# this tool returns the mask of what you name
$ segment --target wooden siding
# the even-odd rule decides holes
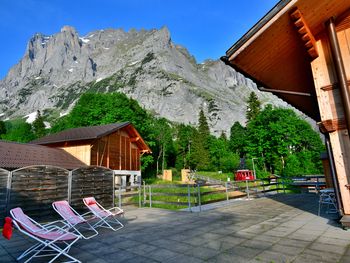
[[[127,133],[123,131],[118,131],[114,133],[97,140],[93,144],[91,148],[91,160],[90,165],[104,166],[114,170],[140,170],[140,151],[135,143],[132,143]]]
[[[9,216],[8,215],[6,212],[7,194],[7,186],[9,175],[9,171],[5,170],[0,168],[0,224],[2,223],[5,216]]]
[[[32,166],[30,167],[26,167],[12,172],[12,177],[9,203],[8,210],[17,207],[21,207],[25,213],[34,218],[40,220],[47,220],[52,217],[58,217],[52,208],[52,202],[58,200],[68,200],[68,170],[62,168],[50,166]]]
[[[87,165],[90,165],[91,159],[91,148],[90,144],[88,145],[78,145],[76,146],[62,147],[63,151],[64,150],[78,159]]]
[[[113,203],[114,179],[114,175],[112,170],[102,167],[93,167],[89,166],[91,167],[86,167],[77,169],[72,171],[72,177],[71,196],[70,201],[73,206],[82,211],[85,208],[82,199],[85,197],[93,196],[100,203],[104,206],[108,207],[112,207]]]
[[[338,86],[336,73],[334,67],[327,36],[324,34],[320,34],[317,39],[317,43],[319,51],[319,57],[311,63],[314,79],[315,86],[321,118],[321,125],[328,122],[337,123],[342,123],[344,120],[344,114],[339,87]],[[334,129],[329,131],[329,134],[333,152],[339,187],[345,214],[350,214],[350,191],[344,186],[350,183],[350,145],[349,136],[345,125],[339,125]],[[350,28],[346,29],[340,30],[337,33],[348,80],[350,79],[350,54],[349,50],[350,32]]]

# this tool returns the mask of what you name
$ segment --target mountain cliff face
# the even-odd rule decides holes
[[[69,110],[83,92],[122,92],[135,99],[144,107],[157,115],[164,117],[172,121],[195,125],[198,120],[198,115],[201,108],[205,111],[212,132],[218,134],[222,131],[228,132],[234,121],[245,122],[246,101],[251,91],[255,91],[263,104],[270,103],[280,106],[288,106],[282,101],[268,93],[262,93],[258,91],[255,84],[220,61],[206,61],[199,65],[184,47],[174,44],[171,40],[169,30],[165,27],[158,30],[141,31],[131,30],[127,32],[120,29],[111,29],[94,31],[81,38],[75,29],[69,26],[64,26],[58,34],[50,36],[36,34],[29,42],[24,56],[18,64],[11,68],[8,74],[0,83],[0,109],[3,119],[24,116],[37,110],[63,113]]]

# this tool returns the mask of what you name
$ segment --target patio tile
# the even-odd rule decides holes
[[[223,253],[220,254],[214,257],[209,259],[208,262],[221,263],[247,263],[247,258],[239,256],[235,256],[231,254]]]
[[[341,254],[341,255],[345,253],[346,249],[346,247],[345,246],[341,246],[338,244],[328,244],[316,242],[314,242],[308,247],[311,249],[320,251],[325,252],[327,252]]]
[[[99,256],[102,258],[107,262],[112,262],[110,263],[119,262],[123,262],[127,260],[131,260],[138,257],[139,256],[135,254],[125,250],[120,250],[116,252],[111,254]]]
[[[279,245],[295,247],[305,247],[309,245],[310,243],[310,241],[296,240],[297,239],[288,238],[284,238],[286,239],[281,239],[278,243]]]
[[[155,250],[151,253],[147,255],[146,256],[151,259],[158,261],[161,261],[168,260],[177,256],[178,254],[169,250],[162,248]]]
[[[292,262],[292,261],[295,257],[295,255],[288,255],[272,251],[269,251],[267,250],[255,256],[253,260],[249,262],[268,262],[266,263],[275,262]]]
[[[340,254],[328,252],[329,251],[324,252],[307,248],[308,249],[305,249],[301,255],[307,255],[318,256],[318,262],[337,262],[341,259],[342,255]]]
[[[224,252],[227,254],[231,255],[235,258],[236,256],[241,257],[246,259],[246,261],[253,259],[256,255],[262,252],[262,250],[260,249],[256,249],[242,246],[238,245]]]
[[[291,256],[300,254],[301,253],[302,253],[305,248],[306,247],[285,246],[287,245],[285,245],[276,244],[269,248],[269,251],[271,251],[282,254],[287,255],[291,255]]]
[[[208,259],[217,255],[220,253],[218,250],[210,249],[212,248],[200,247],[195,247],[194,249],[188,250],[184,252],[184,254],[198,258],[205,260],[209,260]]]
[[[248,240],[240,244],[241,246],[246,247],[247,247],[259,250],[266,250],[270,248],[273,244],[273,243],[265,241],[266,242],[263,242],[259,240]]]
[[[177,263],[181,262],[192,263],[202,263],[206,262],[201,259],[187,255],[185,255],[181,254],[173,258],[166,260],[162,261],[164,262],[169,263]]]

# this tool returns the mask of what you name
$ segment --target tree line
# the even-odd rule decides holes
[[[2,139],[21,142],[27,142],[45,135],[71,128],[89,126],[128,121],[132,123],[152,150],[152,155],[142,156],[142,169],[145,176],[154,176],[161,173],[163,169],[172,169],[179,171],[184,168],[198,170],[232,172],[240,168],[246,168],[251,169],[254,162],[258,177],[264,177],[272,173],[287,176],[322,173],[322,165],[320,159],[320,153],[325,149],[318,133],[313,130],[309,123],[302,119],[291,109],[275,108],[270,105],[261,108],[261,103],[253,91],[247,101],[246,117],[247,121],[244,126],[238,122],[233,123],[229,138],[224,132],[218,137],[212,136],[203,108],[199,114],[197,127],[171,122],[164,118],[157,118],[139,105],[137,101],[129,98],[121,93],[111,93],[105,94],[87,93],[82,95],[69,114],[57,119],[50,129],[45,129],[44,118],[39,111],[35,120],[31,125],[21,120],[0,122],[0,135]]]

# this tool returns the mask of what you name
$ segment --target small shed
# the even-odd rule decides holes
[[[31,143],[62,149],[87,165],[93,165],[106,167],[114,170],[116,175],[131,175],[130,180],[132,184],[136,178],[134,176],[141,176],[141,164],[140,159],[143,154],[147,153],[151,153],[151,151],[138,132],[130,122],[123,122],[97,126],[84,127],[68,129],[57,133],[51,134],[33,141]]]

